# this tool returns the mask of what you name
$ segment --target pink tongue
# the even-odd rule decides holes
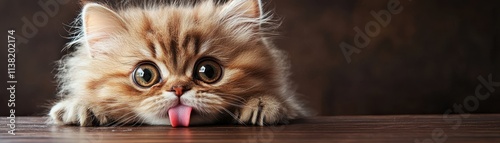
[[[192,112],[192,107],[184,105],[180,105],[173,107],[168,110],[169,117],[172,127],[185,126],[189,126],[190,118],[191,110]]]

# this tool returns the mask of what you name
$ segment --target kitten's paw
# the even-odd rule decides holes
[[[50,119],[52,123],[62,125],[72,125],[87,126],[91,126],[102,125],[102,124],[107,122],[107,121],[106,117],[102,116],[97,116],[94,114],[89,106],[85,104],[81,101],[77,101],[77,102],[70,100],[61,100],[56,104],[52,107],[49,113]]]
[[[251,98],[243,107],[238,114],[239,114],[239,123],[248,123],[253,125],[257,125],[261,126],[282,123],[287,123],[287,118],[286,120],[285,113],[286,109],[281,105],[282,103],[272,97],[262,96],[255,98]]]

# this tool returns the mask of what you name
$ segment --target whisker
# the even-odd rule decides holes
[[[223,107],[219,107],[226,112],[232,117],[234,117],[232,118],[241,124],[244,125],[246,124],[238,119],[240,118],[236,117],[238,116],[236,115],[225,108]]]

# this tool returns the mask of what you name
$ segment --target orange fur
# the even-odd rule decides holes
[[[116,125],[137,123],[154,124],[169,124],[167,110],[178,104],[179,98],[175,96],[172,87],[180,83],[191,88],[182,95],[180,102],[193,107],[192,124],[209,124],[219,122],[235,121],[236,123],[261,125],[282,123],[307,115],[301,104],[296,98],[288,80],[288,64],[283,53],[273,46],[267,36],[272,28],[262,28],[261,24],[272,24],[269,17],[260,15],[257,1],[245,0],[232,0],[222,5],[206,0],[195,5],[179,4],[160,4],[143,7],[112,8],[101,4],[86,2],[81,17],[81,32],[71,44],[76,50],[61,59],[58,76],[61,100],[53,106],[49,114],[55,124],[72,124],[84,126],[97,125]],[[210,84],[198,81],[193,78],[193,68],[198,60],[207,57],[215,58],[225,70],[220,81]],[[158,66],[162,81],[149,88],[141,88],[134,84],[132,74],[137,65],[144,61],[150,61]]]

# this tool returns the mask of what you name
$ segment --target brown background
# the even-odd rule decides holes
[[[368,22],[375,20],[369,12],[387,9],[388,0],[271,0],[266,8],[275,10],[277,16],[282,18],[281,35],[277,37],[276,42],[279,47],[288,52],[292,63],[293,80],[304,101],[320,115],[383,114],[442,114],[454,104],[462,104],[466,96],[473,95],[476,87],[480,83],[476,77],[493,74],[493,81],[500,81],[500,4],[494,0],[489,1],[445,0],[436,1],[432,0],[400,0],[403,9],[400,14],[392,15],[392,20],[387,27],[382,28],[379,35],[371,39],[371,43],[358,54],[352,54],[352,63],[347,63],[339,47],[342,40],[352,45],[355,34],[353,28],[357,26],[363,29]],[[67,4],[60,5],[59,10],[54,17],[49,17],[47,24],[39,27],[36,35],[26,44],[17,43],[17,68],[16,115],[45,115],[47,108],[43,106],[55,99],[54,62],[64,54],[61,49],[68,40],[62,37],[69,35],[65,29],[77,15],[80,9],[76,1],[71,1]],[[31,21],[33,15],[44,10],[36,3],[52,0],[23,1],[0,1],[1,24],[0,30],[16,29],[18,34],[22,33],[22,27],[24,23],[21,19],[25,17]],[[473,113],[500,113],[500,87],[486,100],[479,102],[479,108]],[[0,98],[0,116],[8,115],[8,95],[6,90],[2,90]],[[3,63],[0,69],[4,73],[1,79],[2,87],[7,87],[5,82],[7,78],[6,71],[7,52],[5,43],[4,50],[0,50]]]

